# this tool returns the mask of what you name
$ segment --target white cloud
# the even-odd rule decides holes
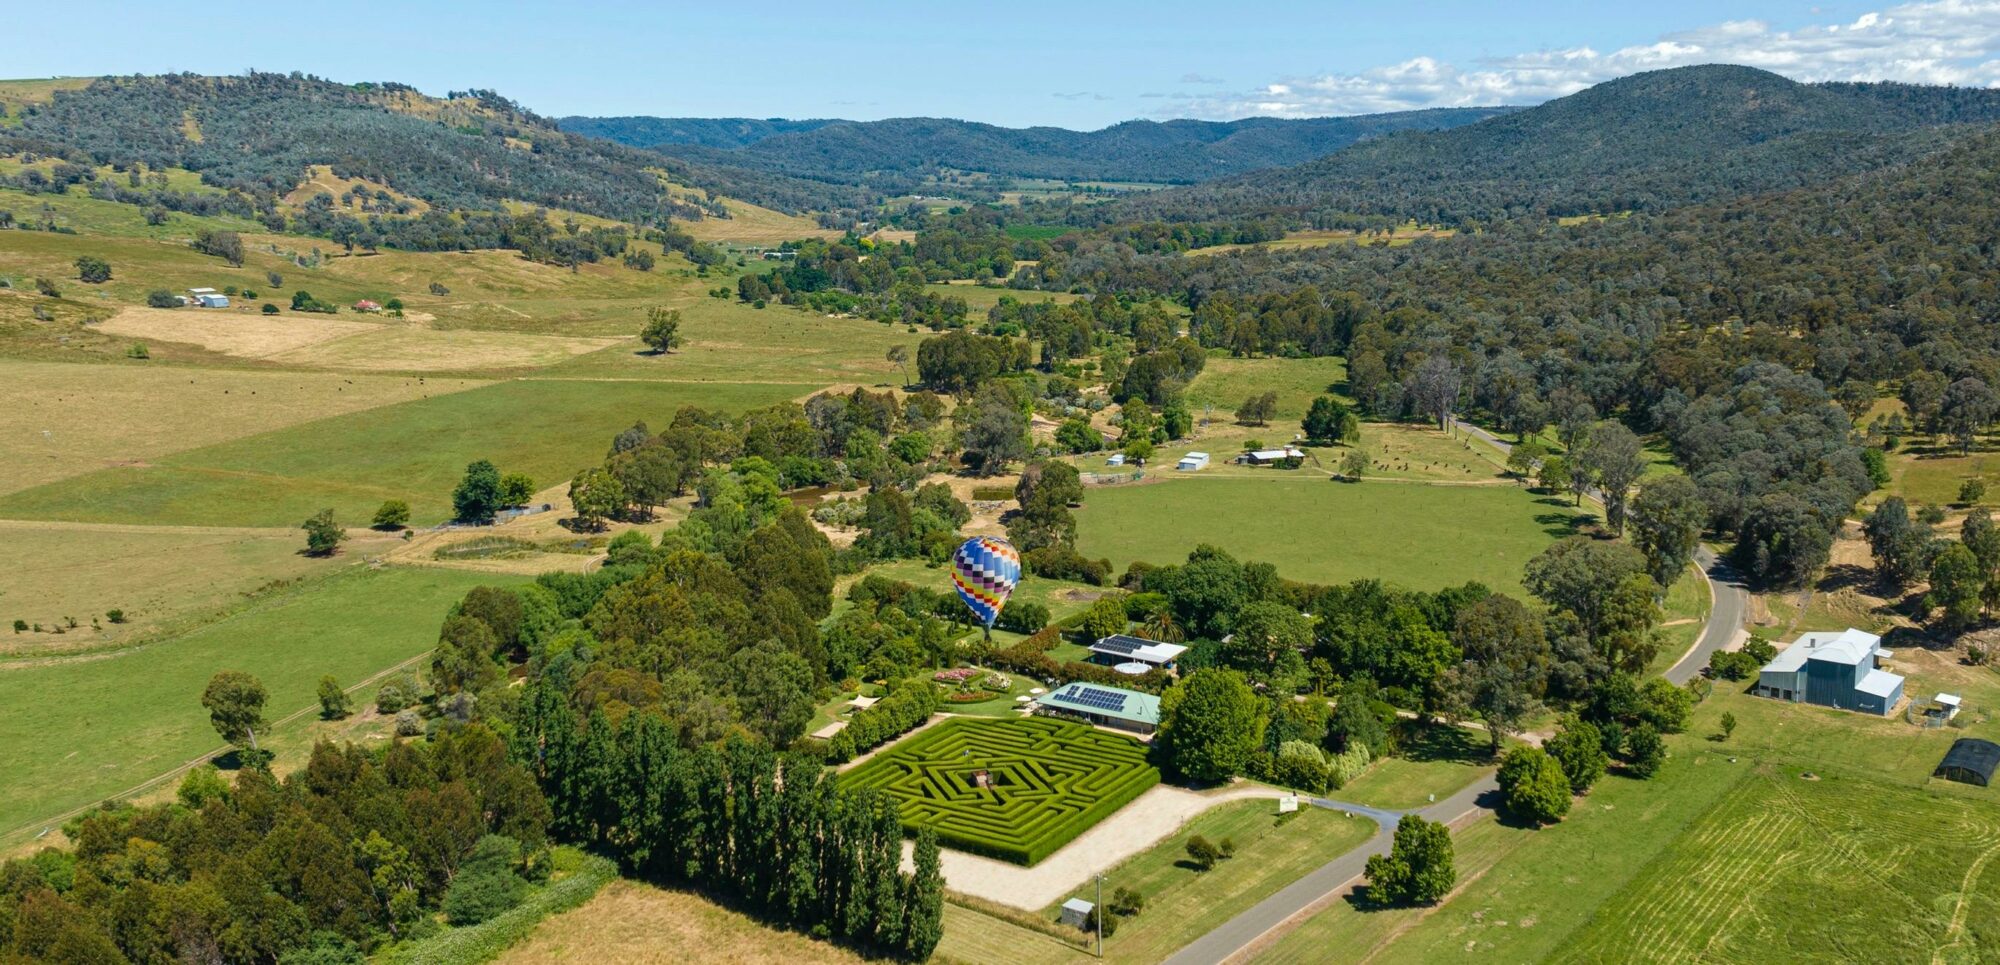
[[[1193,98],[1175,110],[1181,116],[1233,117],[1268,115],[1300,117],[1365,113],[1435,107],[1538,103],[1639,71],[1709,63],[1739,64],[1767,69],[1803,81],[1884,81],[2000,87],[2000,0],[1936,0],[1883,8],[1848,20],[1779,31],[1761,20],[1729,21],[1663,36],[1654,42],[1602,53],[1587,46],[1484,59],[1465,68],[1424,56],[1356,72],[1285,78],[1244,91]]]

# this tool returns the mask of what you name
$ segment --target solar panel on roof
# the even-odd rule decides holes
[[[1124,636],[1111,636],[1098,641],[1093,649],[1100,651],[1125,655],[1132,654],[1145,645],[1146,641]]]

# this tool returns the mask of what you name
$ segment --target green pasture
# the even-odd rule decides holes
[[[1273,428],[1284,428],[1284,434],[1273,432],[1273,443],[1288,440],[1316,397],[1339,387],[1338,398],[1353,405],[1345,394],[1347,374],[1346,361],[1338,356],[1294,359],[1210,357],[1201,372],[1187,387],[1187,401],[1196,419],[1211,415],[1215,422],[1228,423],[1245,399],[1269,391],[1278,392],[1278,407]]]
[[[316,705],[313,688],[324,673],[350,684],[430,650],[446,610],[475,585],[514,582],[519,578],[435,568],[393,568],[350,572],[269,595],[192,632],[96,659],[16,665],[0,671],[0,746],[7,747],[11,778],[0,787],[0,835],[130,789],[200,756],[221,744],[198,701],[206,681],[220,669],[237,669],[256,675],[271,692],[265,715],[273,721]]]
[[[151,524],[294,526],[321,508],[332,507],[341,521],[363,526],[384,499],[407,499],[419,526],[440,521],[450,514],[450,494],[468,463],[485,457],[507,471],[525,471],[542,486],[556,485],[602,460],[612,435],[640,419],[664,427],[683,404],[736,411],[780,401],[797,394],[792,386],[552,380],[517,380],[342,415],[169,455],[148,465],[109,468],[14,494],[0,511],[6,517]]]
[[[1477,580],[1496,590],[1519,594],[1521,567],[1545,546],[1572,531],[1577,510],[1565,501],[1539,497],[1513,485],[1449,486],[1385,482],[1338,483],[1326,477],[1291,473],[1260,478],[1190,476],[1159,483],[1090,489],[1078,516],[1078,548],[1089,557],[1108,557],[1119,570],[1134,559],[1162,564],[1182,561],[1198,543],[1214,543],[1242,559],[1272,562],[1289,579],[1332,584],[1370,578],[1426,591]]]
[[[1353,780],[1339,788],[1328,792],[1326,796],[1342,801],[1392,810],[1416,809],[1450,796],[1485,774],[1495,764],[1486,732],[1444,724],[1422,725],[1412,721],[1398,728],[1397,755],[1378,759]]]
[[[1065,721],[1043,718],[1012,720],[952,718],[896,744],[843,775],[844,785],[879,789],[898,799],[905,828],[932,827],[946,846],[1021,864],[1035,864],[1160,781],[1159,771],[1147,762],[1145,747],[1136,740]],[[988,771],[992,782],[987,788],[973,786],[974,772]]]

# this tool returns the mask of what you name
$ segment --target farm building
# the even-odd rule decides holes
[[[1106,466],[1123,466],[1127,460],[1123,453],[1117,453],[1110,456],[1107,460]]]
[[[1851,628],[1838,632],[1816,632],[1804,634],[1761,669],[1755,694],[1778,699],[1886,715],[1903,699],[1903,677],[1880,669],[1877,662],[1890,654],[1880,647],[1880,636]]]
[[[1989,785],[1996,769],[2000,767],[2000,744],[1976,738],[1961,738],[1955,742],[1934,772],[1934,776],[1983,787]]]
[[[1189,452],[1181,458],[1177,464],[1176,469],[1183,471],[1198,471],[1207,467],[1210,460],[1209,454],[1204,452]]]
[[[227,296],[212,288],[200,287],[188,289],[188,294],[184,300],[184,304],[207,308],[228,308],[230,303]]]
[[[354,303],[353,307],[353,311],[366,313],[380,311],[381,305],[373,300],[363,299]]]
[[[1238,456],[1236,461],[1242,464],[1256,466],[1273,464],[1289,459],[1305,459],[1306,453],[1297,447],[1287,446],[1282,448],[1248,451]]]
[[[1156,668],[1172,670],[1176,661],[1188,648],[1179,644],[1163,643],[1123,634],[1116,634],[1099,639],[1089,647],[1092,654],[1091,662],[1114,665],[1115,669],[1135,676]]]
[[[1101,685],[1071,682],[1040,698],[1038,702],[1040,709],[1059,712],[1080,717],[1096,725],[1150,735],[1157,729],[1160,715],[1159,699],[1156,695]]]

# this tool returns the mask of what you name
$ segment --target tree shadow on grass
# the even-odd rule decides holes
[[[1406,720],[1397,730],[1397,755],[1413,762],[1423,763],[1440,762],[1474,765],[1486,765],[1494,762],[1490,742],[1484,735],[1466,728],[1442,724],[1425,724]]]
[[[1542,526],[1546,535],[1557,538],[1580,534],[1584,528],[1595,523],[1597,519],[1596,515],[1591,513],[1559,513],[1550,512],[1537,514],[1534,518],[1536,523]]]

